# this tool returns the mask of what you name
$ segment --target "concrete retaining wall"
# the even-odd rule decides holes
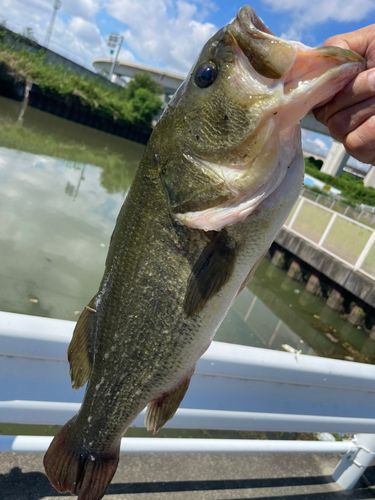
[[[353,270],[333,257],[320,250],[301,238],[295,235],[283,227],[275,240],[276,243],[324,275],[350,293],[357,297],[366,304],[375,309],[375,289],[373,281],[360,273]]]

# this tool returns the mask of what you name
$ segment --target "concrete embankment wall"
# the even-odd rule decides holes
[[[306,263],[320,273],[328,277],[329,279],[373,308],[375,308],[375,282],[359,272],[353,270],[343,263],[294,234],[283,228],[275,239],[276,243]]]
[[[375,338],[375,290],[374,281],[359,272],[355,271],[333,257],[286,229],[282,228],[275,240],[272,250],[272,260],[275,265],[287,269],[290,277],[298,281],[306,281],[306,290],[315,295],[325,296],[327,305],[338,312],[347,313],[347,320],[355,326],[362,326],[371,331],[371,336]],[[351,305],[348,311],[348,304]]]

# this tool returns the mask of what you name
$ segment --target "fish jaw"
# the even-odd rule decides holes
[[[189,212],[182,214],[177,214],[175,217],[179,222],[192,228],[201,229],[208,231],[214,230],[219,231],[225,227],[233,225],[243,221],[263,203],[277,188],[281,184],[290,165],[301,150],[301,135],[299,125],[294,125],[280,132],[276,138],[276,143],[265,146],[263,153],[253,162],[252,166],[257,167],[261,174],[266,170],[263,180],[266,176],[266,181],[253,189],[250,194],[238,194],[237,198],[229,204],[225,204],[198,212]],[[211,165],[211,168],[216,170],[220,169],[223,176],[235,176],[239,171],[233,168]],[[264,162],[266,168],[263,167]]]
[[[195,160],[198,168],[203,164],[214,172],[216,177],[220,177],[233,194],[233,198],[219,205],[202,210],[174,214],[177,221],[192,228],[219,231],[225,227],[242,221],[252,213],[280,184],[301,147],[299,122],[310,110],[331,98],[357,74],[366,68],[365,60],[354,52],[335,47],[310,48],[298,42],[289,42],[279,39],[268,30],[250,7],[244,7],[227,28],[234,40],[235,62],[231,77],[234,90],[240,95],[245,106],[247,98],[249,105],[249,111],[259,116],[257,127],[237,150],[240,158],[246,157],[248,161],[236,164],[214,163],[199,158]],[[264,146],[256,149],[256,155],[250,153],[255,142]]]
[[[321,47],[312,49],[297,42],[292,42],[296,49],[296,59],[294,64],[284,81],[284,106],[288,113],[282,116],[282,125],[287,126],[291,123],[301,120],[309,111],[330,99],[359,73],[365,69],[366,65],[364,59],[358,55],[358,59],[353,58],[353,52],[333,47]]]

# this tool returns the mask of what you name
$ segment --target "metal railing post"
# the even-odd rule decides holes
[[[357,453],[349,451],[341,460],[333,472],[332,477],[338,485],[347,490],[353,489],[355,485],[366,469],[372,462],[375,458],[375,434],[357,434],[353,443],[360,449]]]

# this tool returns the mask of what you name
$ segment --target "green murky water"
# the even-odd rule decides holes
[[[118,213],[136,170],[144,146],[29,108],[26,112],[22,127],[17,121],[20,104],[0,97],[0,256],[2,265],[0,269],[0,310],[76,321],[79,313],[96,292],[101,278],[110,236]],[[366,333],[353,327],[325,305],[323,300],[310,295],[301,284],[295,282],[265,259],[256,272],[249,285],[238,298],[216,335],[215,340],[280,350],[285,350],[286,345],[303,353],[366,362],[375,362],[375,344]]]

